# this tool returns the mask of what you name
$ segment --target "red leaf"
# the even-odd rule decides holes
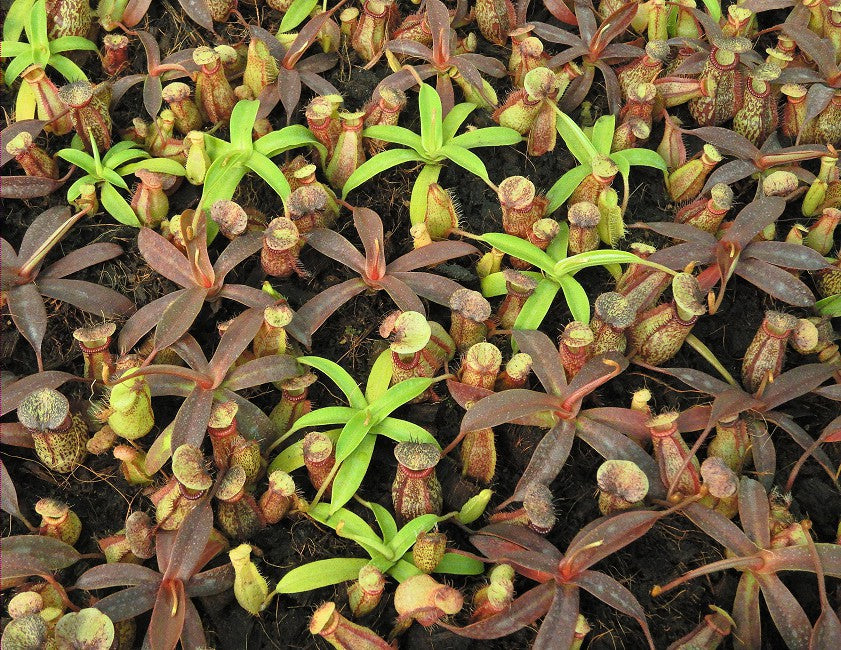
[[[267,383],[281,381],[299,374],[297,363],[294,358],[288,355],[272,355],[249,361],[234,369],[221,386],[232,391],[237,391]]]
[[[49,388],[56,389],[68,381],[76,379],[74,375],[60,371],[45,371],[30,375],[11,381],[4,381],[0,390],[2,397],[2,409],[0,409],[0,415],[5,415],[16,409],[22,400],[32,392],[41,388]]]
[[[26,230],[18,251],[18,256],[22,264],[40,248],[46,240],[71,218],[70,208],[58,206],[47,210],[37,216]]]
[[[180,5],[191,19],[209,31],[215,33],[213,25],[213,21],[208,7],[207,0],[179,0]]]
[[[581,572],[576,578],[574,583],[584,589],[609,606],[635,619],[641,626],[651,649],[655,647],[647,624],[644,610],[632,593],[617,581],[604,573],[589,570]]]
[[[287,328],[288,332],[305,346],[310,347],[312,343],[311,336],[336,310],[366,288],[366,284],[359,278],[353,278],[322,291],[311,299],[298,310]]]
[[[770,511],[768,496],[759,482],[743,476],[740,481],[738,503],[739,515],[743,530],[751,541],[761,548],[766,549],[770,546],[770,527],[769,523]]]
[[[123,249],[118,244],[102,242],[88,245],[69,253],[39,273],[39,278],[62,278],[94,265],[117,257],[123,253]]]
[[[160,585],[152,613],[146,638],[148,639],[151,650],[175,650],[181,635],[186,613],[186,597],[183,582],[177,579],[170,579]]]
[[[156,327],[154,340],[156,349],[160,350],[169,346],[189,330],[202,308],[207,295],[207,290],[201,287],[194,287],[185,290],[163,310]]]
[[[191,265],[184,255],[171,243],[165,238],[153,230],[143,227],[138,235],[137,243],[141,254],[152,269],[166,278],[185,288],[190,288],[196,286]]]
[[[498,393],[494,393],[482,399],[469,409],[462,420],[461,431],[473,431],[488,427],[492,427],[527,416],[542,412],[555,410],[559,405],[557,398],[538,392],[525,389],[510,389]]]
[[[27,340],[34,349],[41,367],[41,349],[47,326],[47,314],[42,297],[35,285],[30,283],[16,287],[6,293],[7,306],[15,326]]]
[[[148,10],[152,0],[129,0],[123,12],[122,21],[127,27],[132,27],[139,23]]]
[[[238,237],[229,244],[220,254],[213,266],[215,275],[215,282],[217,286],[223,284],[225,278],[230,271],[262,248],[263,234],[258,232],[247,233]]]
[[[559,648],[573,647],[579,610],[579,591],[576,586],[568,585],[559,585],[556,589],[552,604],[542,622],[537,636],[531,650],[553,650]]]
[[[210,416],[213,402],[213,391],[202,389],[197,387],[183,402],[173,422],[173,432],[170,446],[173,451],[184,444],[200,445],[204,437]]]
[[[0,190],[0,198],[24,200],[46,196],[57,190],[66,182],[69,177],[70,173],[64,177],[56,179],[42,177],[28,176],[4,176]]]
[[[132,316],[121,328],[118,343],[121,354],[126,354],[159,322],[164,311],[177,299],[187,291],[183,289],[168,294],[145,305]]]
[[[209,363],[214,381],[214,388],[219,386],[226,374],[230,371],[231,367],[252,341],[263,323],[264,313],[262,309],[249,309],[232,320],[221,338],[216,350]]]
[[[311,231],[306,237],[308,244],[323,254],[354,270],[362,276],[365,272],[365,258],[346,238],[332,230],[322,228]]]
[[[107,318],[115,318],[128,315],[135,311],[135,306],[133,302],[112,289],[86,281],[60,278],[39,278],[36,282],[37,288],[43,296],[60,300],[71,304],[85,312]]]
[[[547,393],[557,396],[561,396],[565,394],[567,387],[566,377],[560,358],[560,353],[548,336],[538,330],[530,331],[523,331],[513,332],[514,341],[520,349],[531,356],[533,364],[532,370],[538,378]]]
[[[474,639],[496,639],[513,633],[533,623],[548,611],[555,596],[556,587],[554,582],[547,582],[531,589],[524,594],[515,599],[505,611],[480,621],[461,628],[444,623],[440,625],[451,631],[462,636]]]

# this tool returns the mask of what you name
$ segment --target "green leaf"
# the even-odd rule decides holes
[[[563,275],[560,279],[560,285],[566,302],[574,319],[585,324],[589,324],[590,318],[590,308],[589,299],[583,287],[575,278],[570,275]]]
[[[374,502],[368,502],[367,505],[373,512],[382,533],[382,539],[388,545],[397,533],[397,526],[395,520],[386,508]]]
[[[75,36],[64,36],[51,41],[50,46],[50,51],[55,54],[70,51],[76,51],[80,50],[91,51],[97,51],[97,45],[86,38]]]
[[[102,162],[112,168],[116,167],[116,164],[111,164],[112,159],[118,154],[120,154],[125,151],[132,151],[149,158],[150,154],[142,149],[140,149],[138,144],[130,140],[124,140],[112,145],[103,157]]]
[[[13,58],[31,50],[31,45],[27,43],[10,40],[3,40],[0,44],[0,50],[3,54],[3,58]]]
[[[390,149],[377,154],[358,167],[349,177],[342,190],[342,196],[345,197],[355,188],[388,169],[409,162],[425,162],[424,158],[414,151],[409,149]]]
[[[108,151],[102,160],[103,166],[117,171],[122,177],[136,171],[136,167],[126,170],[119,168],[133,160],[150,160],[150,155],[146,152],[142,150],[132,148],[120,151],[112,154],[112,150]]]
[[[48,32],[47,28],[48,24],[46,11],[45,0],[36,0],[31,10],[27,34],[30,43],[35,47],[42,47],[47,48],[49,44]]]
[[[551,273],[555,265],[555,261],[544,251],[528,241],[515,236],[503,233],[487,233],[480,238],[504,253],[523,260],[539,268],[547,273]]]
[[[437,574],[466,575],[477,575],[483,573],[485,569],[484,564],[477,560],[455,553],[445,553],[433,572]]]
[[[7,85],[11,86],[13,83],[24,70],[34,63],[34,59],[31,51],[17,56],[11,61],[4,74],[4,78]]]
[[[274,591],[278,594],[285,594],[305,592],[356,579],[361,568],[370,562],[368,558],[331,558],[330,559],[320,560],[299,566],[288,572],[277,584]]]
[[[546,251],[550,258],[556,262],[566,258],[568,253],[569,231],[568,222],[564,221],[559,224],[560,228],[558,233],[548,246]]]
[[[384,436],[397,442],[421,442],[435,445],[440,449],[440,445],[433,435],[418,425],[408,421],[396,418],[386,417],[371,429],[371,433]]]
[[[230,119],[230,141],[232,146],[239,151],[250,152],[253,150],[253,144],[252,133],[258,110],[259,110],[260,102],[256,100],[241,100],[236,103],[233,109]]]
[[[51,66],[55,69],[69,82],[73,82],[87,79],[85,73],[71,60],[60,54],[56,54],[49,57],[47,64]]]
[[[656,168],[665,172],[669,170],[665,161],[656,151],[643,148],[633,148],[616,152],[610,155],[611,159],[618,164],[620,159],[626,161],[629,165],[636,166],[644,166]]]
[[[711,17],[716,23],[720,22],[722,16],[722,12],[720,0],[701,0],[707,9]]]
[[[403,127],[392,125],[374,125],[363,130],[363,137],[378,139],[401,145],[414,150],[420,155],[424,154],[421,137],[409,129]]]
[[[59,151],[54,155],[84,170],[90,174],[96,176],[95,161],[91,156],[84,152],[74,149],[66,148]]]
[[[301,125],[290,125],[279,130],[271,132],[263,136],[253,143],[254,150],[270,158],[293,148],[308,146],[315,147],[320,153],[322,160],[326,155],[326,149],[313,135],[307,128]],[[208,152],[211,156],[211,146],[208,144]],[[206,134],[206,142],[208,137]]]
[[[537,286],[533,294],[528,298],[516,320],[514,325],[514,329],[519,330],[529,330],[538,329],[550,308],[555,297],[560,288],[559,284],[548,278],[544,278]]]
[[[567,145],[568,149],[579,162],[583,165],[590,165],[593,159],[598,153],[593,145],[576,122],[563,112],[557,112],[556,126],[558,133]]]
[[[336,445],[335,454],[337,463],[341,463],[353,453],[368,434],[374,423],[370,412],[367,408],[358,411],[349,419],[343,428]]]
[[[454,138],[456,133],[466,119],[478,106],[469,102],[465,102],[454,106],[444,119],[442,123],[442,138],[444,143],[448,142]]]
[[[106,183],[102,186],[100,199],[104,209],[118,221],[129,226],[140,228],[141,224],[132,208],[120,194],[116,190],[112,185]]]
[[[361,484],[369,468],[375,445],[376,436],[364,436],[354,450],[343,462],[338,460],[338,450],[337,454],[337,461],[342,463],[333,483],[330,510],[332,514],[351,499]],[[338,442],[341,443],[341,436]]]
[[[421,83],[419,92],[418,103],[420,118],[422,146],[427,155],[435,155],[443,145],[443,113],[441,101],[437,91],[427,84]]]
[[[365,391],[365,396],[369,403],[375,402],[378,399],[387,391],[393,374],[393,366],[391,353],[390,349],[385,349],[377,358],[370,371]]]
[[[475,154],[469,150],[453,144],[447,144],[439,150],[441,154],[453,162],[474,174],[483,180],[489,182],[488,172],[482,160]]]
[[[822,299],[816,302],[815,307],[817,311],[820,315],[831,317],[841,317],[841,294],[836,294]]]
[[[592,144],[597,152],[604,155],[609,155],[611,151],[612,142],[615,130],[615,115],[603,115],[594,124],[591,139]]]
[[[463,148],[470,149],[475,147],[492,146],[501,146],[518,144],[524,139],[516,130],[505,127],[486,127],[466,132],[455,137],[449,143]]]
[[[368,403],[354,379],[342,368],[337,364],[329,360],[320,357],[312,356],[298,357],[297,361],[320,371],[332,380],[345,395],[353,408],[358,410],[367,407]]]
[[[5,45],[5,41],[12,42],[17,42],[26,24],[32,10],[33,0],[14,0],[8,10],[3,25],[2,38],[4,42],[3,47],[4,56],[6,56]],[[8,56],[14,56],[11,52]]]
[[[294,0],[289,7],[284,15],[280,25],[277,31],[278,35],[291,31],[300,25],[311,13],[317,4],[319,0]]]
[[[89,174],[88,174],[78,179],[68,188],[67,197],[68,202],[71,202],[77,198],[81,193],[81,186],[85,184],[94,184],[101,180]]]
[[[355,541],[364,547],[369,554],[374,550],[373,545],[382,545],[382,540],[366,522],[358,515],[344,508],[340,508],[331,514],[329,504],[319,503],[309,509],[307,514],[314,519],[335,530],[341,524],[346,534],[353,536]]]
[[[646,261],[629,252],[607,249],[601,249],[578,254],[561,261],[555,266],[554,273],[557,277],[568,274],[572,275],[585,268],[617,263],[642,263]],[[662,270],[666,268],[649,262],[648,266]],[[669,270],[670,275],[675,273]]]
[[[413,377],[402,381],[392,386],[378,399],[374,402],[370,402],[370,410],[375,422],[379,422],[383,418],[401,406],[425,392],[436,381],[434,378],[418,377]]]
[[[129,173],[133,173],[139,169],[147,169],[148,171],[167,174],[175,176],[184,176],[186,172],[183,166],[178,162],[174,160],[165,158],[148,158],[125,166],[116,171],[122,175],[126,175]]]
[[[586,177],[592,172],[589,166],[581,165],[568,171],[555,182],[545,196],[550,200],[546,210],[546,214],[551,214],[563,205],[569,197]]]
[[[493,297],[507,294],[507,286],[503,272],[495,272],[481,279],[481,291],[484,297]],[[538,282],[546,278],[542,273],[531,271],[520,271],[525,275],[533,279]]]
[[[300,417],[289,430],[287,434],[309,427],[317,427],[334,425],[339,424],[346,424],[359,410],[350,407],[338,406],[318,408]]]
[[[268,468],[269,473],[276,470],[281,470],[290,473],[295,470],[304,467],[303,448],[303,440],[300,440],[287,447],[277,455]],[[333,429],[322,433],[335,444],[341,429]]]
[[[432,514],[426,514],[415,518],[410,521],[401,528],[394,537],[390,544],[394,552],[394,557],[402,557],[414,544],[419,533],[429,531],[438,524],[441,519],[438,515]]]
[[[104,167],[100,167],[100,173],[101,177],[106,183],[128,190],[128,186],[125,181],[120,175],[119,173],[114,170]]]
[[[412,187],[412,191],[410,199],[410,220],[413,226],[424,221],[428,205],[428,196],[429,188],[432,183],[437,183],[442,167],[439,163],[430,163],[423,166]]]
[[[387,570],[387,573],[399,583],[401,583],[413,576],[420,575],[422,572],[410,562],[400,559]]]
[[[277,165],[268,158],[255,151],[251,155],[245,163],[247,167],[254,171],[269,184],[278,195],[284,203],[291,193],[291,189],[286,178]]]

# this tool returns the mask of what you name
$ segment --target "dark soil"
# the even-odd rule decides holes
[[[737,574],[729,572],[694,581],[667,595],[652,599],[651,588],[693,568],[722,557],[722,546],[695,529],[683,516],[671,516],[642,538],[598,566],[632,591],[644,607],[658,649],[694,629],[713,603],[728,609],[735,593]],[[118,531],[128,512],[140,508],[151,511],[147,493],[127,484],[110,456],[89,457],[85,466],[67,477],[48,472],[28,450],[3,447],[3,459],[17,487],[23,511],[31,516],[35,500],[49,495],[68,502],[85,525],[78,549],[85,553],[97,552],[96,540]],[[259,617],[248,616],[229,595],[203,601],[200,607],[211,645],[221,650],[328,647],[306,629],[314,607],[328,598],[347,603],[342,586],[279,598]],[[125,255],[73,276],[112,287],[144,305],[174,288],[145,265],[136,248],[136,232],[101,215],[78,224],[47,260],[97,240],[120,243]],[[386,296],[362,294],[339,310],[314,336],[313,351],[340,364],[362,383],[382,344],[376,331],[380,321],[394,307]],[[292,567],[322,558],[361,556],[358,546],[305,519],[285,520],[249,540],[271,585]],[[766,309],[780,307],[753,287],[735,279],[717,316],[701,318],[693,332],[714,351],[730,373],[738,375],[742,356]],[[582,526],[599,517],[594,476],[602,458],[578,441],[564,469],[552,486],[559,521],[547,538],[562,550]],[[354,194],[353,200],[380,213],[386,228],[386,258],[392,259],[412,248],[407,228],[409,195],[417,170],[398,167]],[[794,489],[795,514],[810,518],[818,541],[833,541],[841,510],[841,499],[819,466],[807,462]],[[627,405],[633,391],[644,386],[653,391],[655,411],[686,407],[703,401],[702,397],[646,371],[632,368],[591,397],[592,405]],[[479,179],[450,166],[441,174],[441,186],[453,189],[462,206],[461,229],[476,233],[501,231],[499,204],[493,192]],[[484,158],[492,179],[525,174],[543,192],[575,162],[560,144],[556,154],[530,160],[519,147],[499,149]],[[81,354],[70,343],[73,329],[92,322],[92,317],[64,304],[48,300],[49,327],[44,346],[45,368],[82,372]],[[645,647],[638,624],[584,593],[580,608],[593,629],[584,645],[592,649]],[[498,429],[498,466],[493,506],[511,493],[540,436],[539,430],[511,426]],[[671,220],[673,212],[659,172],[634,167],[627,222]],[[534,626],[502,640],[475,643],[440,629],[427,630],[414,625],[401,643],[402,648],[524,648],[535,638]],[[301,257],[312,279],[272,282],[297,307],[324,288],[351,276],[311,249]],[[203,43],[210,35],[170,18],[180,15],[174,2],[153,3],[149,27],[160,38],[162,53]],[[462,410],[448,398],[434,404],[404,407],[397,415],[430,428],[444,446],[455,436]],[[345,61],[328,76],[342,92],[349,109],[361,108],[382,76],[382,66],[371,72]],[[28,223],[46,208],[64,202],[62,191],[48,198],[26,202],[1,201],[4,237],[17,247]],[[33,352],[15,330],[8,315],[2,315],[2,369],[22,376],[36,371]],[[379,445],[361,496],[390,506],[390,486],[396,464],[389,445]],[[838,412],[823,399],[799,399],[790,413],[813,437]],[[245,205],[261,206],[271,219],[282,211],[279,201],[263,184],[248,177],[235,197]],[[457,466],[445,461],[438,468],[452,510],[479,488],[461,480]],[[228,304],[217,314],[206,307],[191,331],[208,353],[215,345],[215,324],[237,313]],[[813,621],[820,611],[813,576],[790,575],[785,580]],[[775,437],[780,483],[802,450],[779,432]],[[386,636],[395,615],[389,597],[362,622]],[[613,287],[606,271],[590,270],[579,275],[591,298]],[[440,268],[470,288],[479,288],[471,259]],[[556,303],[542,326],[554,338],[571,318],[567,308]],[[252,258],[235,271],[231,280],[260,286],[260,263]],[[180,400],[155,398],[157,432],[172,418]],[[129,124],[140,93],[136,89],[115,109],[115,126]],[[337,403],[336,391],[328,381],[314,385],[311,395],[317,407]],[[693,367],[715,373],[687,346],[670,365]],[[172,199],[173,209],[184,209],[198,200],[195,189],[186,185]],[[765,612],[763,636],[766,648],[784,647]],[[254,401],[268,412],[279,398],[276,390],[255,392]],[[470,549],[466,536],[454,527],[446,528],[452,547]],[[18,522],[3,513],[3,536],[27,532]],[[82,562],[59,577],[68,586],[92,563]],[[452,583],[470,595],[480,583],[479,578],[456,578]],[[784,234],[800,215],[794,205],[779,223]],[[400,123],[413,129],[419,120],[411,102]],[[430,318],[446,324],[449,316],[443,308],[430,304]],[[752,199],[753,183],[734,188],[743,203]],[[477,126],[491,125],[489,115],[477,110],[471,121]],[[83,403],[92,397],[82,389],[72,387],[68,395]],[[632,231],[623,244],[651,237],[647,231]],[[232,26],[225,35],[233,42],[243,37],[242,27]],[[2,106],[10,113],[13,97],[3,85]],[[835,463],[841,462],[841,444],[826,448]],[[352,240],[356,234],[345,218],[338,228]],[[143,70],[143,54],[135,51],[134,71]],[[592,100],[598,113],[603,95],[596,86]],[[517,594],[526,590],[530,582],[518,577]],[[253,10],[240,2],[245,17],[252,22]],[[83,605],[84,593],[71,592],[71,597]],[[48,141],[50,152],[67,143]],[[487,54],[503,55],[503,50],[490,46]],[[837,581],[830,581],[830,594],[841,588]],[[502,100],[508,88],[496,85]],[[406,3],[403,14],[416,10]]]

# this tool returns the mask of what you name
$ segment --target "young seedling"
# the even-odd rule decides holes
[[[563,553],[542,536],[521,526],[503,523],[487,526],[471,537],[471,542],[490,562],[510,564],[517,573],[540,584],[518,597],[503,611],[461,628],[445,624],[441,625],[460,635],[475,639],[494,639],[515,632],[545,616],[538,632],[534,648],[565,648],[573,646],[579,614],[579,599],[581,588],[611,607],[635,619],[640,624],[650,649],[655,647],[648,628],[643,608],[629,590],[605,573],[594,571],[590,567],[646,534],[655,523],[669,511],[659,512],[640,510],[597,519],[580,530]]]
[[[288,46],[280,42],[274,34],[257,26],[249,26],[252,37],[261,39],[277,62],[278,75],[276,80],[266,86],[259,95],[260,107],[258,117],[262,118],[267,116],[280,101],[286,113],[287,124],[291,123],[300,99],[303,85],[320,95],[338,95],[339,91],[321,75],[335,65],[338,59],[334,53],[320,53],[304,58],[305,54],[318,38],[321,31],[330,21],[333,14],[345,2],[339,2],[329,10],[324,10],[308,20]],[[283,28],[293,29],[285,14],[279,34],[283,33]]]
[[[207,222],[204,214],[187,211],[182,216],[182,231],[185,236],[186,256],[163,236],[148,228],[142,228],[138,236],[138,247],[142,256],[153,269],[182,288],[167,294],[147,304],[126,322],[120,333],[119,346],[123,353],[129,352],[154,326],[155,330],[153,355],[172,344],[188,331],[206,301],[214,305],[224,297],[248,306],[263,309],[274,302],[271,296],[257,289],[244,285],[225,283],[226,276],[239,264],[259,250],[262,245],[262,234],[257,232],[245,234],[230,242],[211,266],[207,246]]]
[[[522,272],[537,282],[537,286],[525,302],[514,323],[514,330],[536,329],[546,316],[558,292],[562,291],[567,305],[574,319],[583,323],[590,323],[590,302],[582,286],[574,277],[576,273],[585,268],[623,263],[641,264],[673,273],[665,267],[641,258],[629,252],[614,250],[595,250],[567,257],[568,249],[569,228],[566,223],[562,223],[558,234],[544,251],[530,242],[515,236],[502,233],[487,233],[480,238],[495,248],[515,258],[523,260],[538,268],[540,272],[528,271]],[[482,293],[487,297],[502,295],[507,291],[505,271],[490,274],[481,279]]]
[[[550,59],[547,66],[556,69],[571,61],[580,58],[584,74],[574,80],[561,101],[561,106],[564,110],[571,111],[581,104],[593,85],[596,69],[600,71],[604,79],[609,109],[612,114],[618,114],[622,100],[621,88],[616,74],[610,65],[629,59],[643,56],[644,50],[634,45],[613,43],[630,25],[637,13],[639,5],[634,3],[623,3],[621,7],[609,16],[597,28],[597,18],[591,4],[583,0],[576,0],[574,9],[580,35],[540,21],[534,23],[534,35],[547,41],[568,46],[566,50]]]
[[[162,60],[159,45],[153,36],[148,31],[138,30],[132,33],[140,40],[145,52],[147,72],[120,77],[113,85],[112,105],[116,105],[129,89],[139,83],[143,82],[143,105],[148,115],[153,119],[157,118],[162,105],[162,79],[170,80],[187,76],[189,72],[195,71],[196,67],[192,59],[193,48],[179,51],[167,57]]]
[[[742,477],[739,488],[738,506],[741,529],[725,517],[699,504],[690,504],[682,510],[692,522],[708,535],[723,544],[728,551],[728,557],[693,570],[666,585],[653,587],[652,595],[657,596],[697,577],[728,569],[736,569],[742,572],[732,611],[738,634],[734,636],[734,648],[744,649],[761,647],[760,593],[781,636],[788,647],[811,647],[812,625],[797,599],[782,582],[777,574],[783,571],[811,572],[836,577],[841,576],[841,547],[828,543],[788,546],[776,549],[772,543],[769,521],[771,515],[767,493],[758,481]]]
[[[363,131],[363,136],[397,144],[403,146],[381,152],[363,163],[351,174],[344,186],[342,192],[344,198],[354,189],[387,169],[410,162],[423,163],[422,168],[413,186],[410,207],[410,218],[413,225],[421,223],[425,216],[429,186],[437,181],[444,163],[449,160],[491,185],[487,169],[482,160],[470,150],[477,147],[513,145],[521,141],[521,136],[515,130],[502,127],[483,127],[456,136],[459,128],[476,108],[475,104],[463,103],[456,106],[444,117],[442,102],[437,92],[430,85],[421,83],[418,99],[418,107],[420,115],[420,135],[404,127],[385,125],[370,126]]]
[[[332,484],[330,512],[334,513],[352,498],[363,481],[371,461],[377,436],[384,436],[398,442],[424,442],[440,447],[434,437],[422,427],[407,421],[391,417],[391,412],[427,391],[439,378],[413,378],[405,380],[389,388],[392,372],[390,351],[386,350],[378,359],[371,371],[364,395],[353,378],[337,364],[321,357],[307,356],[296,358],[298,363],[320,370],[330,378],[346,396],[350,406],[323,407],[301,416],[288,431],[274,442],[269,449],[275,448],[294,433],[308,427],[319,427],[342,424],[342,429],[329,435],[334,435],[335,463],[313,500],[313,506],[319,502],[328,485]],[[289,472],[304,465],[302,441],[289,446],[275,458],[268,471],[279,469]]]
[[[711,173],[704,186],[702,193],[706,193],[714,184],[721,183],[731,185],[749,177],[762,178],[775,169],[799,170],[798,164],[804,161],[817,159],[828,154],[828,149],[824,146],[813,144],[782,147],[776,134],[771,134],[759,148],[742,135],[728,129],[713,126],[682,131],[695,136],[736,158],[719,167]],[[761,183],[756,191],[761,192]]]
[[[201,570],[224,548],[218,537],[212,537],[213,513],[208,503],[204,501],[189,513],[177,531],[159,532],[156,536],[156,552],[158,571],[142,566],[122,562],[102,564],[86,571],[77,579],[76,588],[91,590],[122,586],[128,587],[96,601],[96,607],[115,622],[131,619],[152,609],[151,617],[144,641],[153,650],[174,650],[180,641],[182,647],[197,648],[208,645],[203,627],[192,598],[218,594],[233,588],[235,573],[230,563],[205,571]]]
[[[687,456],[686,462],[676,475],[675,481],[698,451],[712,429],[722,420],[726,421],[742,414],[748,419],[751,451],[755,470],[760,481],[769,489],[776,471],[776,452],[765,421],[777,426],[789,434],[793,440],[818,461],[832,479],[836,481],[836,471],[831,460],[819,447],[814,439],[788,415],[779,410],[782,405],[815,390],[836,372],[837,368],[829,364],[815,363],[802,365],[787,371],[763,384],[754,396],[739,387],[717,379],[703,372],[687,368],[649,368],[673,377],[699,391],[711,395],[714,399],[711,405],[693,409],[693,426],[682,427],[683,431],[702,430]]]
[[[304,564],[293,569],[283,576],[270,596],[269,600],[276,594],[298,593],[357,579],[361,568],[370,564],[401,583],[411,577],[425,573],[415,565],[411,550],[419,534],[429,532],[440,523],[454,517],[458,513],[451,513],[441,516],[429,514],[414,519],[399,529],[392,515],[381,505],[360,500],[373,513],[381,534],[376,533],[362,517],[344,508],[340,508],[331,514],[328,504],[319,504],[311,507],[307,514],[316,521],[334,530],[338,536],[355,541],[366,553],[368,558],[332,558]],[[460,554],[450,552],[445,553],[435,568],[435,573],[457,575],[478,575],[484,570],[481,562]]]
[[[48,35],[48,20],[46,10],[46,0],[36,0],[29,8],[29,12],[8,15],[3,25],[3,40],[0,44],[4,58],[12,58],[4,73],[4,80],[9,88],[22,72],[31,65],[36,65],[43,69],[51,66],[69,82],[87,79],[84,72],[69,58],[64,53],[76,51],[97,51],[97,45],[82,36],[64,36],[51,40]],[[19,88],[18,107],[31,106],[18,115],[18,119],[25,119],[32,116],[35,102],[35,97],[29,85],[25,83]],[[19,38],[22,30],[25,34],[28,42],[21,42]]]
[[[622,177],[624,188],[621,209],[623,216],[629,199],[629,175],[631,166],[642,166],[653,167],[667,173],[667,163],[657,152],[643,148],[634,148],[617,151],[611,151],[616,125],[616,118],[612,115],[600,117],[594,125],[590,134],[586,134],[577,123],[560,110],[557,114],[556,128],[569,150],[573,154],[580,164],[567,172],[550,188],[546,195],[550,202],[546,214],[550,214],[563,205],[585,178],[593,173],[594,165],[601,158],[607,157],[614,163]]]
[[[264,443],[274,429],[272,423],[259,408],[235,392],[266,383],[281,381],[298,374],[295,360],[288,355],[278,354],[255,359],[234,367],[236,361],[251,342],[263,322],[263,309],[256,308],[247,310],[232,321],[221,338],[212,358],[208,361],[195,339],[187,335],[172,343],[173,350],[187,363],[187,367],[167,364],[150,364],[117,380],[116,384],[139,377],[146,377],[154,395],[175,395],[186,397],[173,421],[171,430],[164,430],[149,450],[146,466],[150,474],[160,469],[171,451],[184,444],[200,445],[210,422],[214,399],[221,402],[234,401],[238,405],[237,420],[240,433]]]
[[[492,89],[482,77],[481,72],[497,78],[505,76],[506,70],[502,63],[495,58],[473,53],[453,54],[454,41],[450,13],[441,0],[430,0],[425,6],[431,41],[431,48],[414,40],[399,38],[388,41],[385,46],[388,53],[421,59],[427,63],[421,65],[402,68],[382,81],[374,91],[375,97],[384,86],[406,90],[436,74],[436,90],[441,100],[444,118],[448,115],[455,105],[453,79],[460,85],[466,86],[475,98],[492,106],[497,102]]]
[[[814,271],[826,268],[827,264],[821,255],[806,246],[791,243],[753,240],[766,227],[775,223],[785,209],[786,201],[779,197],[767,197],[752,202],[742,209],[720,239],[709,233],[691,225],[665,222],[654,223],[643,226],[663,235],[687,242],[654,252],[647,260],[675,269],[685,267],[688,262],[694,262],[707,267],[697,278],[702,291],[708,292],[719,282],[718,296],[710,298],[710,314],[714,314],[720,306],[729,279],[736,274],[771,296],[793,305],[805,307],[814,305],[815,299],[810,289],[786,269],[792,268]]]
[[[412,251],[387,264],[385,259],[383,225],[379,215],[367,208],[353,208],[354,225],[363,243],[364,256],[346,239],[335,231],[324,229],[313,230],[306,238],[308,244],[323,254],[355,271],[360,277],[346,280],[319,293],[300,308],[287,329],[294,337],[309,347],[312,343],[312,335],[336,310],[353,297],[367,290],[377,291],[385,290],[401,310],[426,313],[419,296],[447,306],[450,295],[463,287],[453,280],[419,270],[458,257],[478,252],[476,248],[468,243],[451,241],[435,242]]]
[[[291,192],[289,183],[281,171],[271,158],[290,149],[309,145],[315,147],[325,156],[324,148],[305,126],[293,125],[269,133],[255,140],[251,137],[260,106],[260,101],[248,100],[237,102],[230,117],[230,143],[205,133],[205,148],[212,163],[206,173],[202,194],[197,211],[209,210],[216,201],[231,199],[242,178],[250,171],[257,173],[278,195],[285,204]],[[208,225],[208,240],[212,241],[218,230],[217,224],[212,221]]]
[[[87,211],[82,211],[72,216],[69,208],[55,207],[40,214],[27,229],[17,253],[6,239],[2,239],[2,302],[7,305],[15,325],[35,350],[39,370],[43,370],[41,350],[47,326],[47,311],[42,296],[67,302],[86,312],[110,318],[124,316],[134,311],[134,303],[113,290],[87,281],[66,279],[67,276],[99,263],[115,258],[123,252],[121,247],[112,243],[95,243],[66,254],[63,258],[44,268],[44,259],[70,229]]]
[[[104,209],[121,223],[138,228],[142,225],[130,204],[115,188],[119,188],[128,191],[129,187],[123,177],[128,176],[142,169],[152,172],[180,176],[185,176],[185,168],[176,161],[165,158],[153,158],[135,143],[127,140],[114,144],[101,158],[96,143],[90,138],[92,155],[77,148],[66,148],[58,151],[55,155],[84,170],[86,174],[74,182],[67,190],[67,201],[72,202],[79,198],[85,185],[99,186],[99,199]]]
[[[449,381],[450,392],[461,405],[474,402],[462,419],[460,434],[509,423],[537,426],[548,430],[536,447],[528,466],[520,478],[513,495],[498,507],[503,507],[512,501],[521,501],[532,484],[549,485],[560,472],[567,459],[576,435],[608,460],[633,460],[649,477],[653,494],[659,484],[656,466],[653,460],[625,434],[640,430],[641,420],[638,413],[620,408],[582,410],[582,403],[585,397],[627,368],[627,360],[619,354],[600,355],[587,362],[568,385],[558,350],[546,335],[538,331],[515,331],[513,336],[520,349],[532,357],[534,373],[546,389],[546,393],[525,389],[511,389],[494,393]]]

